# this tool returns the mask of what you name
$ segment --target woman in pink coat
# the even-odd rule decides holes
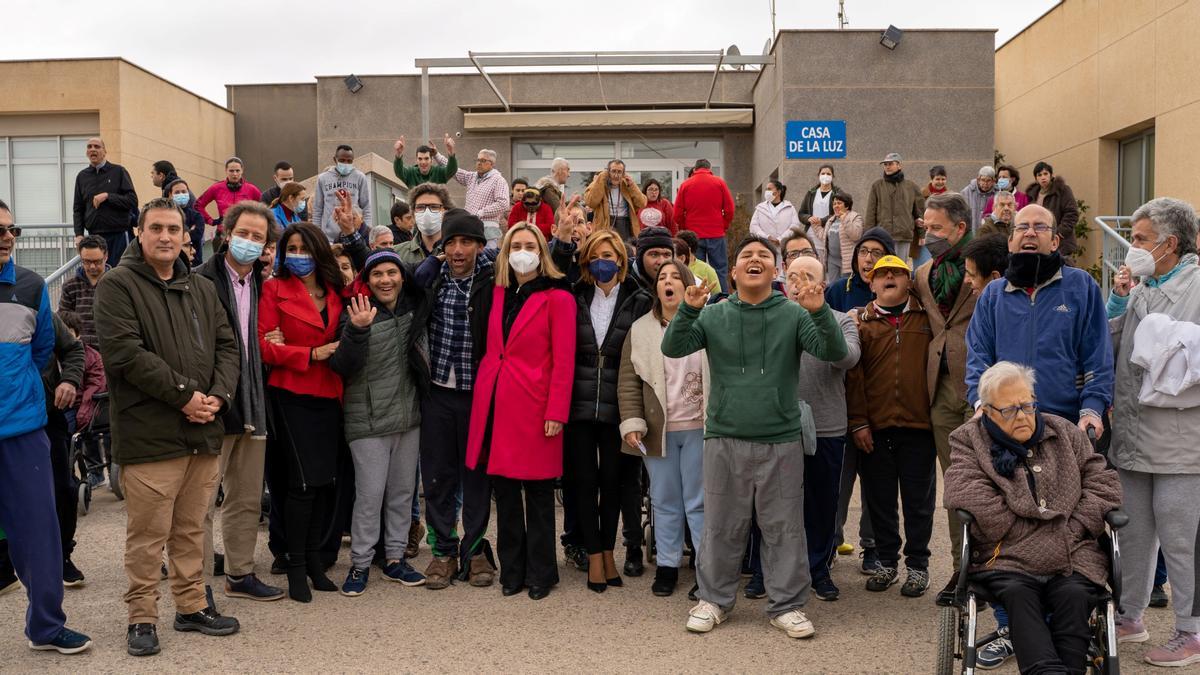
[[[492,479],[497,515],[497,545],[502,593],[510,597],[527,586],[530,599],[543,599],[558,581],[555,544],[554,480],[562,475],[562,428],[568,417],[574,373],[576,304],[563,275],[551,261],[545,238],[535,226],[520,222],[505,233],[495,265],[496,286],[488,324],[486,349],[475,383],[466,462],[469,469],[484,465]]]

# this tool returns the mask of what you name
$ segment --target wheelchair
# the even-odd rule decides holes
[[[111,434],[108,392],[94,394],[93,399],[97,403],[94,415],[86,428],[75,431],[70,440],[70,461],[78,482],[77,507],[79,515],[85,515],[89,512],[94,490],[88,480],[89,475],[107,470],[111,489],[118,500],[124,499],[120,485],[119,466],[111,462]],[[90,446],[99,448],[99,459],[91,458],[85,450]]]
[[[940,608],[935,671],[938,675],[949,675],[960,672],[966,675],[975,675],[978,650],[998,637],[997,631],[978,637],[979,608],[995,600],[982,585],[972,582],[967,573],[967,565],[963,564],[960,569],[952,605]],[[1120,605],[1121,589],[1121,555],[1117,531],[1128,523],[1128,515],[1115,508],[1106,514],[1107,533],[1100,538],[1100,547],[1108,553],[1110,562],[1109,589],[1096,596],[1089,624],[1092,629],[1092,638],[1088,648],[1088,672],[1097,675],[1117,675],[1120,671],[1118,653],[1116,621]],[[958,508],[956,512],[962,526],[961,561],[971,560],[969,526],[976,519],[967,511]],[[956,660],[962,662],[960,670],[955,667]]]

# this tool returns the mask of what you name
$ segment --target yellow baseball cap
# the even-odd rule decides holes
[[[894,255],[886,255],[879,259],[869,273],[869,279],[873,279],[876,271],[887,268],[902,269],[911,274],[911,267],[902,259]]]

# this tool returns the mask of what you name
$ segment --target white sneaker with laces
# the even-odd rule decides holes
[[[706,633],[712,630],[714,626],[724,621],[727,616],[718,606],[702,599],[697,605],[690,610],[686,628],[691,632]]]
[[[782,630],[791,638],[805,638],[810,637],[816,632],[812,623],[801,610],[793,610],[771,619],[771,625]]]

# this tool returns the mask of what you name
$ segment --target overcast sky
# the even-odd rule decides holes
[[[119,0],[100,11],[93,0],[37,0],[5,4],[5,37],[0,42],[0,59],[24,59],[119,56],[223,105],[226,83],[306,82],[318,75],[411,73],[418,57],[464,57],[468,51],[717,50],[736,43],[744,54],[757,54],[771,34],[770,0],[606,0],[551,0],[547,2],[506,2],[495,0],[389,0],[372,2],[225,0],[166,2],[162,0]],[[983,28],[997,28],[997,46],[1057,4],[1058,0],[1007,0],[1001,4],[976,0],[845,0],[849,28]],[[777,0],[776,28],[837,28],[837,0]]]

